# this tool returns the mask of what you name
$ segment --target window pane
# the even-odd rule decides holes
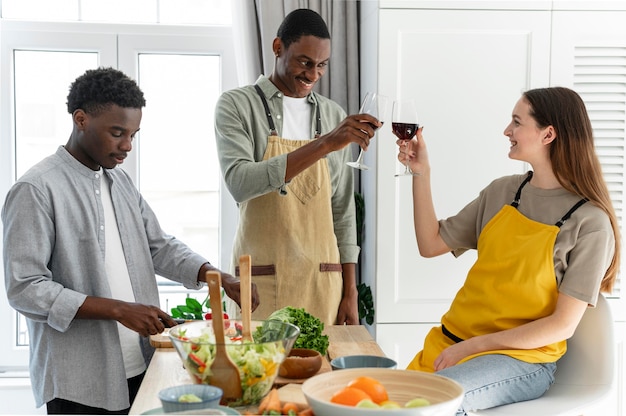
[[[171,24],[226,25],[231,25],[232,21],[231,4],[232,0],[160,0],[159,5],[159,23]]]
[[[104,1],[100,0],[80,0],[81,14],[81,20],[85,21],[100,22],[127,23],[157,23],[157,0],[108,0]]]
[[[164,230],[175,236],[211,261],[218,260],[219,192],[220,174],[214,137],[213,126],[214,105],[220,94],[220,60],[218,56],[199,55],[139,54],[139,83],[145,94],[147,103],[144,111],[138,143],[139,159],[139,186],[143,195],[157,215]]]
[[[2,18],[40,20],[54,21],[65,20],[73,21],[78,20],[78,0],[1,0],[2,6]]]
[[[98,54],[82,52],[20,51],[14,51],[15,65],[15,119],[16,177],[20,177],[30,167],[45,157],[55,152],[57,147],[66,143],[71,131],[71,118],[67,111],[67,96],[70,84],[87,69],[98,67]],[[46,75],[42,76],[41,68],[46,68]]]
[[[148,23],[210,25],[232,25],[231,0],[61,0],[0,0],[2,4],[2,17],[12,19],[56,21],[72,21],[122,23]]]
[[[25,317],[21,314],[15,313],[17,321],[16,336],[16,346],[20,347],[24,347],[29,345],[29,339],[26,321]]]
[[[55,152],[57,147],[66,143],[72,128],[71,117],[68,113],[66,103],[70,84],[87,69],[96,67],[98,63],[98,53],[37,51],[24,51],[14,51],[15,121],[16,178],[22,176],[25,171],[45,157]],[[28,346],[28,334],[24,317],[14,312],[17,322],[15,338],[15,346]],[[41,77],[41,68],[46,68],[46,77]]]

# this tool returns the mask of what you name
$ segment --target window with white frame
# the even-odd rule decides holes
[[[233,235],[236,222],[235,204],[226,191],[222,191],[213,130],[214,105],[222,91],[237,85],[230,24],[230,0],[139,0],[135,1],[57,0],[0,0],[2,16],[0,21],[0,193],[2,203],[9,188],[28,168],[66,143],[71,131],[71,119],[65,107],[69,84],[87,69],[102,66],[116,67],[136,79],[146,96],[147,104],[143,111],[141,130],[134,144],[133,151],[122,167],[130,173],[143,195],[156,213],[163,228],[183,241],[218,266],[228,266],[229,253],[220,251],[220,247],[230,248],[229,237]],[[5,296],[0,298],[0,314],[14,318],[3,320],[0,328],[13,335],[0,340],[0,368],[27,365],[28,338],[24,320],[10,308]],[[162,307],[165,311],[182,302],[189,292],[181,286],[158,276]],[[206,295],[192,292],[197,298]]]

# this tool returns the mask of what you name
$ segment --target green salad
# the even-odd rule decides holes
[[[226,350],[231,359],[239,369],[243,395],[240,401],[229,403],[230,406],[236,406],[257,403],[268,393],[278,372],[279,365],[285,357],[285,350],[281,341],[257,343],[242,343],[241,328],[238,324],[227,330],[225,335]],[[188,338],[183,330],[177,337],[185,342],[180,344],[185,351],[181,356],[187,357],[182,360],[185,367],[197,383],[208,384],[211,376],[210,367],[216,354],[215,339],[212,328],[206,327],[199,336]]]

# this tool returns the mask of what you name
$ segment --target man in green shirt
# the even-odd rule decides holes
[[[356,225],[354,199],[353,170],[345,164],[351,160],[350,142],[366,149],[380,122],[372,116],[363,114],[346,117],[345,111],[335,102],[312,91],[313,87],[325,72],[330,58],[330,34],[322,18],[312,10],[298,9],[289,14],[282,23],[272,45],[275,56],[275,69],[268,77],[261,76],[255,84],[225,92],[216,106],[215,126],[219,158],[226,185],[239,205],[240,221],[233,249],[233,269],[241,254],[251,254],[253,279],[259,290],[261,304],[253,316],[261,320],[275,310],[287,306],[303,308],[327,324],[359,324],[355,277],[355,267],[360,249],[356,244]]]

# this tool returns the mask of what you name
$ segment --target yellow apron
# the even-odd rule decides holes
[[[333,223],[331,200],[331,184],[327,161],[324,157],[296,176],[288,185],[288,193],[284,196],[275,191],[240,204],[240,222],[234,244],[232,268],[236,268],[240,254],[250,254],[252,259],[252,279],[259,291],[260,305],[252,315],[253,319],[263,319],[276,310],[286,306],[302,308],[329,326],[335,323],[343,289],[342,268]],[[270,134],[263,160],[294,151],[310,140],[291,140]],[[271,120],[271,131],[275,133]]]
[[[463,286],[457,294],[449,310],[442,318],[442,325],[431,329],[424,342],[424,349],[418,353],[409,365],[409,369],[434,372],[433,363],[442,351],[456,342],[476,336],[493,333],[516,327],[551,314],[556,306],[558,291],[553,258],[554,245],[561,225],[585,200],[581,200],[555,225],[548,225],[531,220],[517,210],[522,189],[532,176],[530,171],[528,176],[518,189],[516,199],[511,205],[505,206],[490,220],[481,233],[478,240],[478,257]],[[480,355],[491,354],[504,354],[530,363],[555,362],[566,352],[566,340],[531,350],[498,350],[479,353],[464,358],[460,363]]]

